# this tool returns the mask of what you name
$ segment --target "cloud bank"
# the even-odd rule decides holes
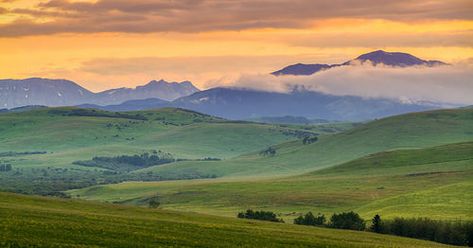
[[[382,19],[400,21],[425,20],[473,20],[472,4],[470,0],[400,0],[396,1],[386,0],[334,0],[330,1],[322,0],[183,0],[176,1],[162,0],[105,0],[91,1],[49,0],[51,1],[41,1],[32,8],[11,8],[2,10],[7,14],[20,16],[12,22],[0,25],[0,36],[15,36],[49,34],[69,32],[78,33],[111,32],[139,33],[154,32],[199,32],[221,30],[241,30],[253,28],[282,28],[307,27],[317,20],[335,18]]]
[[[382,66],[360,65],[334,68],[308,76],[285,76],[277,77],[269,75],[243,75],[232,82],[214,82],[215,86],[223,83],[229,86],[281,92],[288,92],[296,86],[303,87],[309,90],[322,92],[337,95],[354,95],[369,98],[384,98],[395,99],[405,103],[420,102],[429,102],[442,103],[446,105],[473,105],[473,66],[464,64],[453,66],[425,67],[397,68]]]

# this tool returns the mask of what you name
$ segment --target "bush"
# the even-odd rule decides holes
[[[309,136],[307,136],[303,138],[303,143],[304,145],[309,144],[311,144],[317,141],[318,139],[318,137],[314,136],[313,137]]]
[[[333,228],[343,229],[360,230],[364,230],[365,228],[365,221],[356,213],[352,211],[348,212],[346,212],[338,214],[333,214],[330,220],[330,224],[329,226]]]
[[[276,154],[276,150],[274,148],[270,147],[268,147],[268,148],[260,152],[260,155],[267,156],[275,156]]]
[[[294,219],[294,224],[303,225],[319,226],[324,225],[324,224],[326,221],[326,219],[324,215],[320,214],[320,213],[316,216],[313,215],[312,212],[309,212],[303,216],[299,216],[298,218]]]
[[[149,208],[158,208],[160,206],[159,197],[160,196],[153,196],[155,197],[151,197],[148,202]]]
[[[276,214],[270,211],[254,211],[250,209],[249,208],[246,212],[242,212],[238,213],[237,217],[239,218],[254,219],[267,221],[278,222],[285,222],[281,219],[277,218]]]

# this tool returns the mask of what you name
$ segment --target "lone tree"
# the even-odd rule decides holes
[[[377,233],[381,233],[382,231],[382,224],[380,215],[376,214],[373,218],[372,220],[372,224],[370,228],[371,231]]]

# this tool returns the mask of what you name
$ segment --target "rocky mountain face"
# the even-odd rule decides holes
[[[186,81],[178,83],[174,82],[169,83],[163,80],[157,81],[152,81],[145,85],[134,88],[125,88],[113,89],[97,93],[94,93],[69,80],[63,80],[36,78],[30,78],[22,80],[0,80],[0,108],[13,108],[30,105],[59,106],[71,106],[83,104],[92,104],[105,105],[118,104],[130,100],[135,100],[153,98],[158,98],[166,100],[173,100],[200,91],[190,82]]]
[[[180,82],[167,82],[163,80],[158,81],[154,80],[145,85],[134,88],[125,88],[113,89],[101,92],[96,94],[95,102],[89,102],[100,105],[117,104],[130,100],[136,100],[152,98],[156,98],[169,101],[174,100],[181,97],[189,95],[199,91],[192,83],[188,81]]]
[[[29,105],[62,106],[74,105],[86,102],[93,98],[94,94],[86,89],[71,81],[65,80],[59,80],[36,78],[28,78],[30,79],[18,80],[0,80],[0,108],[12,108]]]

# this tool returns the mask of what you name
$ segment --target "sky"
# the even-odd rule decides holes
[[[455,65],[473,62],[473,1],[469,0],[295,0],[288,1],[276,0],[120,0],[0,0],[0,78],[13,78],[18,79],[32,77],[63,78],[72,80],[93,91],[99,91],[111,88],[137,86],[154,79],[164,79],[168,81],[180,81],[189,80],[202,89],[215,86],[253,83],[270,86],[254,80],[242,83],[243,78],[256,78],[248,75],[263,75],[294,63],[340,63],[374,50],[398,51],[410,53],[421,58],[441,60]],[[469,77],[470,67],[464,67],[459,78]],[[447,75],[457,77],[450,70]],[[269,81],[264,77],[256,77],[263,81]]]

